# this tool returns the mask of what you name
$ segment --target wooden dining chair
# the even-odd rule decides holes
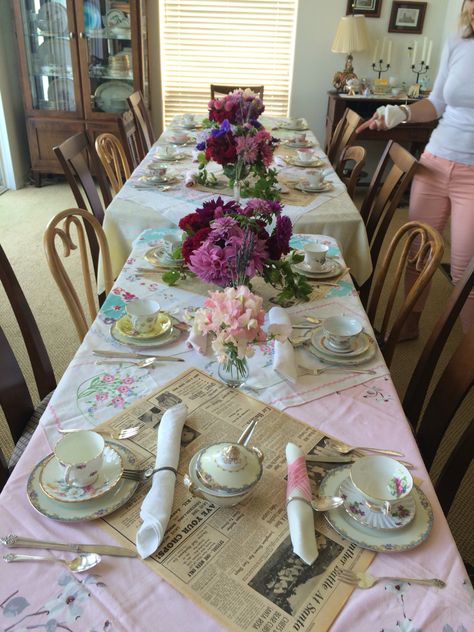
[[[11,434],[14,445],[13,453],[8,460],[0,449],[0,491],[6,481],[11,471],[18,461],[38,424],[39,419],[43,413],[56,386],[56,381],[50,359],[31,309],[5,252],[0,244],[0,279],[25,345],[39,397],[40,403],[35,406],[22,369],[2,328],[0,326],[0,404]]]
[[[404,395],[403,406],[406,416],[414,428],[417,426],[422,408],[437,365],[456,320],[467,298],[474,286],[474,256],[465,272],[452,291],[444,308],[423,348]]]
[[[356,130],[363,120],[361,116],[349,108],[347,108],[337,125],[332,136],[327,150],[327,154],[329,161],[336,170],[342,155],[342,154],[346,147],[352,145],[356,136]]]
[[[261,100],[263,100],[264,90],[264,85],[250,86],[242,86],[214,84],[210,84],[211,99],[215,99],[217,95],[226,95],[236,90],[243,89],[241,90],[249,89],[253,92],[258,95]]]
[[[110,133],[102,133],[96,138],[95,145],[96,151],[104,169],[110,184],[112,190],[116,195],[122,187],[125,181],[129,178],[131,173],[124,150],[118,138],[114,135]]]
[[[157,139],[152,124],[149,111],[146,105],[142,92],[137,90],[128,97],[127,100],[129,107],[133,114],[139,133],[142,145],[146,152],[150,150],[153,144]]]
[[[131,172],[137,167],[146,155],[146,151],[143,146],[135,119],[132,110],[127,110],[117,120],[120,138],[125,153],[129,168]]]
[[[417,301],[427,286],[439,265],[444,251],[443,239],[437,230],[424,223],[413,221],[405,224],[396,232],[388,247],[382,262],[376,273],[367,308],[367,314],[376,331],[383,355],[389,367],[403,326]],[[416,269],[418,273],[417,280],[405,297],[400,299],[400,305],[395,311],[394,306],[405,275],[405,271],[408,265]],[[389,272],[393,272],[388,285],[387,281]],[[382,302],[382,290],[386,292]]]
[[[430,469],[442,440],[448,430],[456,412],[472,389],[474,382],[474,323],[461,340],[447,364],[430,397],[416,430],[415,436],[426,467]],[[471,419],[458,439],[442,468],[435,485],[439,500],[444,512],[447,514],[458,489],[467,470],[472,460],[474,452],[474,419]]]
[[[97,315],[97,293],[94,279],[91,273],[85,235],[85,226],[89,223],[93,231],[100,250],[105,292],[106,296],[110,291],[113,284],[112,269],[109,248],[105,234],[99,222],[89,212],[76,208],[72,208],[60,212],[50,220],[44,233],[43,242],[49,269],[62,294],[70,313],[81,342],[89,329],[88,319],[81,299],[71,279],[62,262],[57,248],[56,241],[61,242],[65,259],[69,257],[72,251],[79,248],[79,252],[81,260],[82,278],[85,296],[91,322]],[[71,231],[75,227],[76,241]]]
[[[365,164],[366,150],[363,146],[348,146],[343,150],[336,169],[336,172],[339,177],[346,186],[347,192],[353,201],[355,194],[357,184],[363,168]]]
[[[360,211],[366,228],[370,249],[371,258],[374,270],[376,266],[387,230],[403,194],[407,189],[415,175],[418,163],[415,157],[397,143],[389,141],[376,168]],[[360,296],[362,303],[366,306],[372,281],[372,274],[360,289]]]

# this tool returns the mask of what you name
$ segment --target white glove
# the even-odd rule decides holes
[[[392,128],[407,120],[407,114],[400,106],[388,105],[386,106],[380,106],[376,111],[380,118],[384,117],[385,124],[388,129]]]

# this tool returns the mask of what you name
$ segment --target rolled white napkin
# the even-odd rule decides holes
[[[287,511],[290,534],[294,553],[300,557],[304,562],[310,565],[318,558],[318,552],[314,523],[313,510],[310,504],[312,497],[309,480],[307,473],[304,454],[298,446],[289,442],[286,447],[286,456],[288,467],[287,496]],[[288,503],[289,498],[301,498],[304,500],[293,500]]]
[[[136,537],[136,544],[138,552],[143,559],[154,553],[162,542],[170,517],[173,503],[176,480],[176,474],[172,470],[164,469],[154,474],[152,485],[142,504],[140,514],[143,524],[139,527]],[[182,429],[188,412],[185,404],[181,403],[174,406],[165,412],[159,425],[157,435],[157,447],[155,468],[170,468],[177,469],[179,458]]]
[[[393,105],[389,105],[385,106],[381,106],[376,110],[380,117],[384,117],[387,128],[390,129],[405,121],[406,117],[406,113],[399,106]]]
[[[274,156],[273,159],[275,164],[280,167],[286,167],[287,165],[286,161],[280,156]]]
[[[288,338],[292,331],[291,320],[284,308],[278,307],[272,307],[269,313],[269,321],[270,325],[268,329],[269,333],[277,336],[274,345],[273,369],[282,377],[294,384],[297,380],[297,364],[294,349]]]
[[[196,174],[194,171],[187,171],[184,176],[184,180],[185,184],[186,187],[190,187],[194,186],[196,182],[195,178]]]

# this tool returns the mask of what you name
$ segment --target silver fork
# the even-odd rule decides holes
[[[150,467],[139,470],[124,469],[122,474],[122,478],[130,480],[136,480],[134,481],[144,482],[150,479],[155,473],[164,468],[154,468],[150,466]]]
[[[141,425],[123,428],[121,430],[117,431],[110,429],[92,429],[98,433],[104,435],[112,439],[121,440],[130,438],[138,434],[138,433],[143,427],[143,423]],[[58,428],[58,431],[62,434],[68,434],[78,432],[85,429],[84,428],[80,428],[64,429]]]
[[[347,455],[354,451],[360,451],[358,450],[366,451],[393,456],[403,457],[405,455],[399,451],[384,449],[368,447],[355,447],[348,444],[340,443],[331,443],[328,447],[342,455]]]
[[[400,577],[382,576],[378,577],[362,572],[355,572],[348,569],[338,571],[338,579],[343,582],[352,585],[365,589],[371,588],[375,584],[380,581],[403,582],[432,586],[439,588],[443,588],[447,585],[445,582],[437,578],[430,578],[426,579],[414,578]]]

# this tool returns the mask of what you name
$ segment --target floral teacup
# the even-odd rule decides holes
[[[103,453],[105,445],[104,438],[98,433],[88,430],[81,430],[81,431],[69,434],[61,438],[56,444],[54,450],[54,454],[64,472],[64,480],[67,485],[71,485],[75,487],[85,487],[92,484],[97,478],[100,470],[103,464]]]
[[[360,458],[352,465],[350,475],[353,484],[366,498],[366,503],[372,510],[380,511],[386,515],[391,514],[392,503],[400,501],[411,493],[413,486],[413,478],[405,466],[396,460],[386,456],[377,455]]]

